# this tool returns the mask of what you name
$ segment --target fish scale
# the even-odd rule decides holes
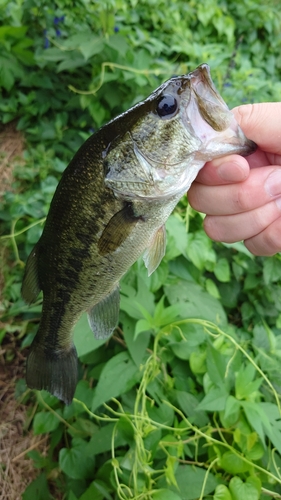
[[[77,356],[73,341],[73,328],[82,313],[87,310],[91,329],[97,338],[108,338],[117,326],[119,311],[119,281],[132,264],[142,255],[149,275],[156,269],[165,253],[165,222],[181,197],[187,191],[198,172],[208,160],[231,153],[247,155],[254,151],[255,145],[246,138],[212,83],[208,66],[204,64],[187,75],[172,78],[163,84],[146,99],[111,121],[87,140],[78,151],[63,174],[53,198],[42,235],[27,260],[22,288],[22,296],[27,303],[35,302],[39,291],[43,290],[43,304],[40,324],[28,355],[26,380],[30,388],[45,389],[68,404],[72,401],[77,381]]]

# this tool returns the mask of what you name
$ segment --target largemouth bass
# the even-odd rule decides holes
[[[28,355],[26,381],[30,388],[45,389],[68,404],[72,401],[77,381],[77,356],[72,337],[73,327],[83,311],[87,311],[90,325],[97,339],[109,337],[117,325],[119,312],[119,280],[142,254],[149,274],[156,269],[165,253],[165,222],[179,200],[187,190],[206,161],[231,153],[247,155],[254,151],[256,145],[246,138],[227,106],[214,87],[207,64],[203,64],[187,75],[172,78],[164,83],[147,98],[105,125],[84,143],[65,170],[53,198],[42,236],[28,257],[22,288],[22,296],[27,303],[33,303],[42,289],[43,305],[40,325]]]

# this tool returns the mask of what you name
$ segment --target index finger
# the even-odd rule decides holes
[[[243,105],[236,107],[232,110],[238,123],[247,137],[252,140],[258,145],[260,149],[268,153],[272,153],[276,155],[281,155],[281,103],[277,102],[271,103],[259,103]],[[276,157],[272,163],[281,165],[281,158],[276,162]]]

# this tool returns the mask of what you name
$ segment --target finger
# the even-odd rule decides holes
[[[258,208],[249,212],[226,216],[207,216],[204,220],[204,228],[206,233],[211,239],[228,243],[232,243],[243,240],[247,240],[255,236],[263,231],[271,224],[281,216],[281,197],[276,200],[271,202],[264,206]]]
[[[236,119],[247,137],[255,142],[263,151],[277,155],[281,155],[281,103],[275,102],[273,103],[258,103],[239,106],[232,110]],[[281,165],[281,157],[279,157],[272,162]]]
[[[255,255],[264,256],[271,256],[281,251],[281,217],[279,217],[261,232],[251,238],[245,240],[244,243],[248,250]]]
[[[189,202],[194,209],[209,215],[221,216],[238,214],[250,211],[267,204],[274,199],[281,196],[281,167],[265,167],[251,170],[249,177],[243,182],[232,184],[216,186],[209,186],[195,182],[193,186],[189,189],[188,198]]]
[[[248,177],[249,173],[249,167],[248,163],[246,159],[238,155],[231,155],[219,158],[218,158],[210,162],[207,162],[204,167],[200,170],[195,182],[198,182],[209,185],[216,185],[227,184],[233,182],[240,182],[244,180]]]

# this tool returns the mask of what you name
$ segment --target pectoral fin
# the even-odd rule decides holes
[[[36,245],[29,256],[26,264],[24,276],[21,291],[22,296],[25,302],[29,304],[33,303],[36,299],[41,289],[39,281],[38,272],[38,250]]]
[[[133,208],[131,203],[127,203],[122,210],[116,213],[110,220],[104,230],[98,242],[98,247],[100,255],[105,255],[114,252],[125,240],[130,234],[133,229],[140,218],[134,215]]]
[[[149,247],[145,251],[143,257],[144,263],[148,270],[149,277],[155,270],[159,265],[161,261],[165,254],[166,244],[166,230],[164,225],[158,229],[153,238]]]
[[[120,301],[119,286],[117,286],[114,290],[101,301],[99,303],[92,307],[90,311],[88,311],[88,318],[89,324],[91,328],[94,333],[96,339],[103,339],[107,338],[111,336],[118,323]]]

